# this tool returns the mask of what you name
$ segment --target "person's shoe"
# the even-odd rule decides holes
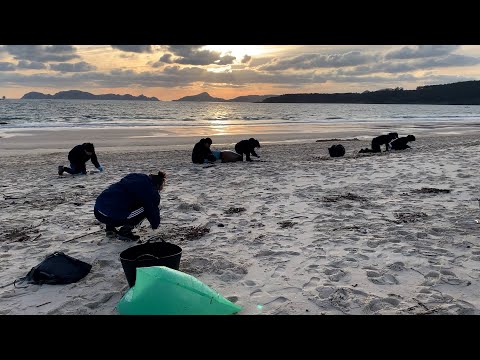
[[[118,233],[115,229],[113,230],[106,230],[106,237],[109,238],[116,238],[118,234]]]
[[[122,231],[121,229],[118,233],[118,239],[125,241],[136,241],[140,239],[140,236],[133,234],[134,233],[130,230]]]
[[[63,175],[64,170],[64,166],[58,166],[58,175],[61,175],[59,176]]]
[[[109,238],[116,238],[118,234],[118,232],[114,226],[107,225],[105,230],[106,232],[106,236]]]

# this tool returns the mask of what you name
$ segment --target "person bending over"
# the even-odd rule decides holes
[[[259,141],[253,138],[251,138],[247,140],[243,140],[239,142],[235,145],[235,150],[238,154],[242,156],[242,162],[243,160],[243,154],[247,155],[246,156],[246,160],[248,161],[252,161],[250,155],[254,156],[258,158],[260,157],[255,153],[255,148],[259,148],[261,147]]]
[[[417,140],[416,139],[415,136],[411,135],[409,135],[405,137],[401,137],[395,140],[391,143],[391,148],[394,150],[404,150],[410,148],[410,146],[406,143]]]
[[[212,152],[210,148],[212,142],[211,138],[202,139],[197,143],[195,145],[192,152],[192,162],[196,164],[203,164],[206,162],[213,162],[218,159]]]
[[[152,229],[158,229],[160,222],[160,214],[159,210],[160,198],[159,192],[163,189],[165,182],[166,174],[160,170],[157,175],[151,174],[149,175],[136,173],[132,173],[124,177],[118,182],[111,185],[97,197],[94,208],[94,214],[97,220],[106,225],[106,237],[117,237],[122,240],[131,241],[138,240],[140,237],[132,232],[133,228],[138,225],[147,217]],[[117,232],[116,227],[121,227]]]
[[[60,166],[58,168],[58,174],[62,176],[64,172],[71,174],[86,174],[86,163],[89,159],[97,169],[102,173],[104,169],[99,163],[95,151],[93,143],[84,143],[76,146],[68,153],[68,159],[70,162],[70,167]]]
[[[372,148],[370,149],[366,148],[359,151],[361,153],[376,153],[381,152],[381,145],[385,145],[387,152],[389,149],[389,143],[393,140],[398,138],[398,133],[390,133],[387,135],[383,135],[376,137],[372,139]]]

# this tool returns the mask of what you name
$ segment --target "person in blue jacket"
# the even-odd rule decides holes
[[[118,182],[111,185],[97,197],[94,208],[94,214],[97,220],[106,225],[106,233],[107,237],[117,237],[122,240],[131,241],[137,240],[141,237],[132,233],[133,228],[138,225],[146,218],[153,229],[158,229],[160,222],[160,214],[159,210],[160,198],[159,192],[163,189],[165,182],[166,174],[160,170],[157,175],[151,174],[149,175],[136,173],[132,173],[124,177]],[[116,227],[121,227],[117,232]]]
[[[63,166],[58,166],[58,174],[62,176],[64,172],[74,175],[75,174],[87,174],[86,167],[86,161],[91,160],[94,166],[102,173],[104,169],[99,163],[95,151],[93,143],[85,143],[76,146],[68,153],[68,159],[70,163],[70,168]]]

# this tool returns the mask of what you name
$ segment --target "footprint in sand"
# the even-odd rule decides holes
[[[281,276],[284,273],[286,266],[282,264],[283,265],[278,265],[275,269],[272,275],[273,279],[274,278]]]
[[[330,281],[337,282],[343,279],[343,280],[347,280],[349,279],[349,275],[350,273],[341,269],[337,269],[333,268],[335,269],[325,269],[324,272],[328,277]]]
[[[321,299],[326,299],[330,297],[335,291],[335,288],[330,286],[320,286],[322,287],[317,287],[316,290],[318,293],[318,297]]]
[[[399,272],[405,270],[405,264],[402,262],[397,262],[387,265],[387,269],[388,268],[391,270]]]
[[[401,302],[397,299],[393,298],[387,298],[383,299],[374,299],[369,302],[363,309],[363,313],[368,314],[373,314],[377,313],[381,310],[384,310],[393,309],[397,308],[400,303]]]
[[[432,271],[430,272],[423,277],[425,277],[425,281],[420,285],[424,286],[432,286],[436,284],[440,279],[440,273],[435,271]]]
[[[377,285],[395,285],[399,284],[399,282],[396,278],[396,277],[390,274],[387,274],[383,275],[380,273],[376,271],[367,271],[367,279],[373,283]]]
[[[245,279],[244,284],[247,286],[251,287],[256,285],[257,283],[255,281],[251,280],[246,280]]]
[[[264,304],[262,305],[265,307],[275,308],[278,307],[289,300],[285,297],[281,296],[276,298],[275,299]]]
[[[250,293],[250,297],[258,297],[262,295],[263,295],[263,291],[261,289],[258,289],[254,290],[254,291]]]
[[[308,291],[314,290],[318,285],[319,284],[320,278],[316,277],[312,277],[308,282],[303,285],[303,290]]]

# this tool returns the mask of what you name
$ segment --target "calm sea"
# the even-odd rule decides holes
[[[172,126],[185,128],[210,126],[220,124],[226,126],[243,126],[258,125],[268,128],[279,128],[283,125],[296,125],[306,129],[313,124],[318,125],[375,128],[381,129],[395,126],[407,131],[411,129],[443,129],[444,133],[451,129],[470,129],[480,127],[480,106],[432,105],[310,104],[219,103],[177,102],[108,101],[59,100],[0,100],[0,129],[24,128],[119,127],[143,126],[168,127]]]

